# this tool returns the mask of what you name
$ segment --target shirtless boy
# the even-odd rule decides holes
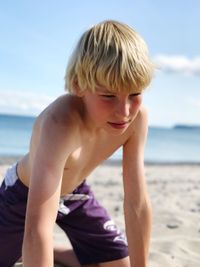
[[[68,65],[65,78],[65,88],[70,92],[60,97],[47,107],[37,118],[33,128],[29,153],[22,158],[18,163],[10,167],[5,175],[0,191],[0,267],[11,267],[22,255],[24,267],[52,267],[54,259],[64,263],[68,266],[133,267],[143,267],[147,266],[151,225],[151,207],[145,181],[143,155],[147,132],[147,113],[142,104],[142,92],[150,83],[153,73],[153,66],[149,58],[146,46],[143,40],[133,29],[126,25],[115,21],[104,21],[87,30],[81,37]],[[103,161],[113,154],[119,147],[123,147],[124,213],[127,239],[127,243],[116,226],[108,225],[112,222],[106,211],[96,200],[90,188],[85,181],[86,177]],[[64,230],[72,243],[73,251],[66,251],[59,259],[60,251],[53,251],[53,229],[55,221]]]

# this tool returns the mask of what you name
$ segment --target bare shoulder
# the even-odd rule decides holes
[[[63,95],[50,104],[38,117],[34,126],[37,130],[38,131],[42,129],[45,130],[52,131],[50,132],[55,131],[54,134],[58,135],[62,135],[63,132],[66,131],[65,134],[70,134],[70,133],[74,134],[78,127],[79,123],[81,120],[79,109],[80,109],[77,99],[69,95]]]
[[[126,143],[124,144],[123,149],[123,169],[124,177],[132,177],[134,173],[135,180],[136,179],[140,179],[139,177],[144,174],[144,150],[146,142],[148,129],[148,121],[147,110],[145,107],[141,107],[134,121],[133,126],[131,130],[132,130]]]
[[[148,130],[148,112],[146,108],[147,107],[142,106],[141,107],[133,123],[129,136],[128,141],[131,140],[135,140],[135,142],[145,142]]]
[[[64,127],[68,125],[68,123],[71,124],[79,117],[80,117],[80,111],[79,113],[80,106],[77,98],[66,94],[67,95],[63,95],[58,98],[53,102],[41,113],[40,117],[41,117],[43,122],[47,122],[53,124],[53,125],[62,126]]]
[[[134,131],[137,131],[135,132],[142,130],[142,128],[146,128],[148,125],[148,114],[147,110],[145,106],[141,106],[141,107],[135,119],[134,124]]]
[[[81,120],[80,115],[78,108],[77,100],[67,95],[63,95],[57,99],[46,108],[38,117],[33,128],[33,131],[31,141],[30,154],[33,155],[39,150],[46,151],[46,159],[48,156],[48,151],[50,150],[53,150],[55,154],[65,150],[70,153],[78,143],[79,125]],[[51,151],[51,156],[53,152]]]

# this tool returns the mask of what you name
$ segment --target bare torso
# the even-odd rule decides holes
[[[124,134],[115,136],[114,135],[110,135],[105,132],[101,132],[97,135],[88,135],[83,126],[81,129],[81,136],[83,137],[77,140],[77,145],[76,149],[74,149],[66,160],[63,172],[62,180],[61,195],[65,195],[72,192],[99,164],[110,156],[121,146],[125,143],[127,139],[130,134],[131,129],[127,130]],[[33,159],[38,142],[40,131],[41,123],[44,117],[48,113],[51,106],[48,107],[37,119],[34,126],[31,140],[30,145],[30,149],[29,153],[22,158],[19,162],[17,168],[18,175],[21,181],[27,186],[29,186],[32,165],[33,163]],[[61,104],[67,100],[67,96],[62,96],[60,101],[62,102]],[[64,116],[66,116],[65,112],[59,111]]]

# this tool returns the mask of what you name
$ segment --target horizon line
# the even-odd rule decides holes
[[[174,124],[170,126],[171,125],[165,125],[153,124],[149,124],[149,127],[154,128],[166,128],[170,129],[177,128],[200,128],[200,124],[188,123],[180,123],[178,122]],[[14,113],[10,113],[0,112],[0,116],[10,116],[17,117],[34,118],[34,119],[39,115],[24,114]]]

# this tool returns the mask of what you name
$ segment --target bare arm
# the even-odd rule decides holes
[[[147,191],[144,172],[144,147],[146,139],[147,131],[147,116],[146,112],[143,108],[139,113],[137,117],[135,122],[134,131],[132,135],[129,139],[124,146],[123,153],[123,168],[124,190],[125,197],[124,198],[124,204],[125,220],[127,237],[128,241],[128,245],[131,267],[146,267],[147,265],[149,249],[150,238],[151,228],[151,207],[150,202]]]
[[[23,246],[23,267],[47,267],[53,267],[53,228],[57,213],[60,194],[63,170],[65,162],[70,152],[72,142],[71,142],[67,127],[61,127],[50,118],[47,118],[41,128],[40,138],[34,155],[32,166],[30,181],[29,192],[25,225],[25,230]]]

